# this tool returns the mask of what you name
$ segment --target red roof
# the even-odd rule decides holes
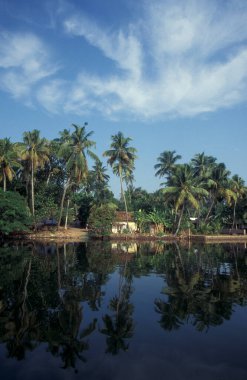
[[[116,214],[116,222],[127,222],[126,213],[125,211],[117,211]],[[128,212],[127,214],[128,216],[128,222],[133,222],[134,220],[133,214],[132,212]]]

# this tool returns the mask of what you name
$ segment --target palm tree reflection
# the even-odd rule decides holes
[[[155,305],[155,311],[161,315],[160,323],[161,327],[168,331],[177,330],[185,323],[191,323],[199,332],[206,331],[211,327],[221,325],[225,320],[229,320],[233,312],[233,306],[235,302],[241,304],[241,299],[246,299],[246,288],[240,279],[239,269],[236,263],[236,255],[233,259],[226,257],[218,258],[216,252],[214,256],[210,255],[200,256],[200,253],[186,252],[181,252],[180,248],[176,245],[176,250],[167,262],[166,275],[166,279],[168,286],[164,288],[162,292],[166,295],[166,299],[156,299],[154,303]],[[221,260],[225,260],[224,266]]]
[[[133,336],[134,329],[134,325],[132,316],[134,308],[130,301],[130,297],[132,290],[132,278],[130,274],[127,274],[127,268],[128,250],[125,257],[124,267],[120,268],[119,283],[118,294],[110,300],[109,305],[109,310],[112,311],[112,315],[106,314],[103,316],[104,328],[100,329],[101,333],[107,336],[106,341],[107,348],[106,349],[106,353],[110,353],[114,355],[118,354],[120,350],[127,351],[130,345],[125,341]]]

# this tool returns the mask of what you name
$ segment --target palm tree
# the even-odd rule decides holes
[[[107,169],[106,168],[100,160],[96,160],[96,161],[92,168],[93,169],[91,173],[96,185],[96,187],[105,185],[109,180],[109,178],[110,178],[108,174],[106,174]]]
[[[111,149],[104,152],[103,155],[109,157],[107,162],[113,169],[113,173],[120,177],[120,181],[121,195],[124,201],[126,214],[127,228],[128,226],[128,212],[126,199],[125,194],[123,188],[123,178],[133,173],[134,167],[134,162],[136,158],[136,148],[129,146],[129,142],[133,140],[129,137],[125,138],[122,132],[119,132],[115,135],[111,135],[112,142],[110,146]]]
[[[191,163],[194,171],[194,175],[201,178],[202,179],[208,178],[214,165],[216,161],[216,158],[212,156],[208,156],[203,152],[198,154],[196,154],[193,159],[192,157]]]
[[[218,163],[220,164],[215,164],[210,175],[210,177],[207,182],[207,189],[209,190],[211,201],[205,220],[207,222],[215,205],[218,200],[225,200],[228,205],[230,205],[232,201],[236,200],[236,195],[230,187],[230,183],[229,178],[230,172],[226,168],[225,163]]]
[[[91,188],[94,192],[94,199],[96,203],[102,204],[105,200],[107,193],[108,191],[109,193],[108,186],[109,176],[106,172],[107,170],[106,168],[100,160],[96,160],[95,165],[93,165],[92,169],[93,169],[90,173],[90,178],[89,176]]]
[[[35,129],[29,132],[24,132],[23,139],[25,147],[21,153],[21,157],[27,165],[28,171],[31,178],[31,209],[32,215],[35,215],[34,179],[35,172],[38,167],[43,167],[45,163],[49,161],[49,150],[46,138],[40,138],[40,131]]]
[[[175,235],[178,233],[182,219],[186,203],[190,204],[193,208],[198,209],[199,207],[199,200],[200,198],[208,195],[208,191],[201,187],[196,181],[193,175],[193,171],[191,167],[187,163],[182,165],[177,165],[176,170],[175,169],[174,174],[168,177],[168,187],[164,188],[163,192],[167,201],[170,200],[174,202],[174,208],[176,215],[179,210],[179,218]]]
[[[182,158],[180,155],[176,155],[176,151],[163,151],[157,159],[158,163],[153,167],[158,171],[156,171],[155,176],[164,177],[162,176],[168,175],[171,173],[174,168],[176,161],[177,161]]]
[[[247,189],[245,186],[244,180],[240,177],[238,175],[234,175],[231,180],[230,183],[231,190],[234,192],[235,196],[234,200],[233,213],[233,218],[232,227],[233,229],[235,225],[237,229],[236,218],[236,210],[237,202],[242,199],[247,195]]]
[[[89,149],[94,146],[95,146],[95,142],[88,138],[94,133],[92,131],[87,134],[86,129],[87,123],[85,123],[83,127],[73,124],[72,125],[75,130],[69,137],[66,129],[66,135],[63,143],[59,152],[60,157],[63,157],[66,163],[67,179],[66,184],[65,182],[61,203],[60,215],[58,225],[59,227],[61,223],[62,215],[66,193],[69,187],[74,183],[77,187],[81,182],[85,181],[88,175],[88,171],[87,154],[91,157],[96,160],[98,159],[96,155]]]
[[[0,140],[0,181],[3,181],[3,191],[5,192],[6,190],[7,180],[11,182],[15,173],[13,167],[20,167],[20,163],[18,161],[18,157],[17,153],[15,149],[15,145],[11,143],[9,138],[5,138]]]

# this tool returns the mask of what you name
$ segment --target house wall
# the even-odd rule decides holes
[[[121,233],[125,230],[127,229],[127,222],[115,222],[113,226],[112,227],[112,233]],[[130,232],[135,232],[137,230],[137,226],[135,222],[128,222],[128,224]]]

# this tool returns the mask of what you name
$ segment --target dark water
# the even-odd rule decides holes
[[[222,245],[181,247],[174,245],[118,245],[89,243],[60,245],[54,244],[49,245],[33,244],[4,245],[0,247],[0,379],[36,379],[89,379],[126,380],[138,379],[241,380],[247,378],[247,252],[245,245],[226,246]]]

